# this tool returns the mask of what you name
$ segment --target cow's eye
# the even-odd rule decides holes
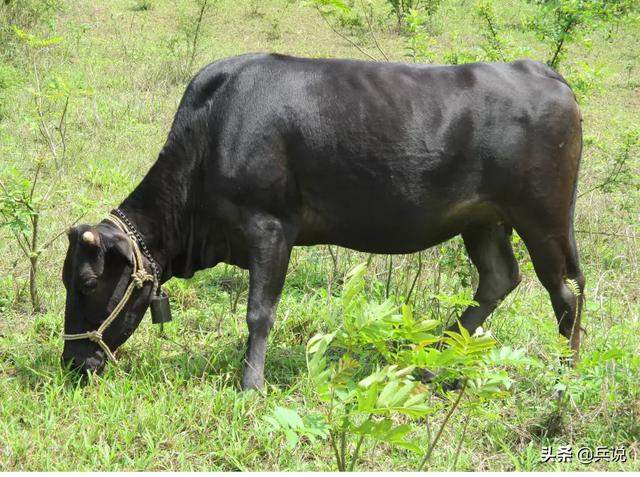
[[[93,292],[96,288],[98,284],[97,278],[93,277],[84,281],[81,285],[81,290],[83,294],[87,295]]]

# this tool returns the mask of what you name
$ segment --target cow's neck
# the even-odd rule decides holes
[[[119,207],[136,228],[141,235],[149,252],[160,268],[161,281],[164,282],[173,276],[171,268],[171,258],[174,253],[172,244],[176,242],[167,232],[170,228],[166,226],[166,218],[157,213],[153,208],[145,209],[126,200]]]
[[[161,269],[161,278],[163,282],[174,276],[182,277],[190,276],[198,269],[204,267],[195,267],[185,263],[181,257],[193,255],[190,249],[194,247],[194,231],[192,214],[189,210],[188,184],[181,184],[181,181],[176,181],[176,177],[182,177],[187,183],[188,171],[180,170],[185,164],[177,164],[168,158],[164,158],[161,156],[142,181],[122,203],[119,207],[128,217],[141,234],[151,254]],[[181,185],[180,190],[174,190]]]
[[[195,179],[196,164],[194,160],[180,160],[174,155],[169,155],[163,151],[142,181],[121,204],[120,208],[130,219],[142,235],[149,250],[161,269],[161,278],[163,282],[174,276],[182,278],[191,277],[196,271],[211,267],[224,260],[230,252],[226,236],[219,223],[209,216],[204,216],[191,205],[200,203],[201,191],[196,190],[201,181]]]

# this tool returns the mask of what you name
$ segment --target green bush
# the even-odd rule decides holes
[[[307,365],[310,386],[318,401],[319,412],[300,417],[296,410],[277,408],[268,418],[271,430],[282,432],[292,450],[303,436],[327,438],[334,453],[336,468],[341,471],[354,470],[366,439],[402,448],[422,457],[416,467],[420,469],[427,464],[453,412],[480,413],[484,403],[504,396],[512,383],[502,366],[527,364],[522,352],[505,348],[497,349],[495,341],[487,334],[469,335],[463,328],[460,334],[449,331],[439,332],[444,324],[440,320],[415,317],[409,305],[396,306],[393,296],[381,301],[371,301],[364,293],[366,265],[360,263],[349,272],[338,305],[331,308],[327,320],[336,323],[337,329],[333,333],[315,335],[307,344]],[[425,417],[445,412],[445,417],[433,438],[426,443],[418,443],[409,437]],[[437,373],[434,382],[427,385],[415,379],[414,374],[425,367]],[[456,306],[474,304],[452,296],[449,301]],[[443,390],[453,382],[462,383],[457,392]],[[431,399],[434,392],[442,393],[445,399]]]
[[[575,42],[580,35],[597,27],[603,23],[610,24],[634,8],[635,2],[628,0],[536,0],[532,3],[539,5],[539,11],[530,23],[532,29],[549,47],[550,53],[547,62],[551,67],[557,67],[564,58],[568,44]]]
[[[5,60],[13,58],[19,43],[14,36],[13,27],[18,27],[24,30],[29,30],[41,24],[50,24],[56,14],[62,7],[62,0],[4,0],[0,2],[0,45],[4,45],[0,49],[0,57],[4,56]]]

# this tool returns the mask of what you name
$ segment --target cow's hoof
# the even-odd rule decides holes
[[[245,373],[242,379],[241,386],[242,391],[254,390],[259,390],[263,389],[264,385],[264,377]]]
[[[555,409],[538,423],[529,428],[529,432],[533,435],[539,438],[548,438],[550,439],[562,434],[564,425],[564,421],[562,412],[556,409]]]
[[[438,376],[436,374],[425,368],[419,368],[414,373],[414,377],[422,383],[425,384],[434,384]],[[442,392],[446,392],[460,390],[462,386],[462,383],[460,379],[448,379],[441,383],[441,388]]]
[[[436,376],[434,373],[425,368],[420,368],[415,371],[415,376],[421,383],[426,384],[432,383],[435,380]]]
[[[462,383],[460,379],[451,379],[453,380],[448,380],[443,382],[442,385],[442,389],[444,392],[460,390],[462,387]]]

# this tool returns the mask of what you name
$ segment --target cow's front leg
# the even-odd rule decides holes
[[[291,249],[283,223],[272,217],[261,217],[252,221],[248,234],[249,252],[249,266],[250,280],[247,319],[249,335],[244,374],[242,380],[242,389],[257,389],[262,388],[264,381],[264,366],[268,334],[275,320],[276,309],[282,290],[289,260]]]

